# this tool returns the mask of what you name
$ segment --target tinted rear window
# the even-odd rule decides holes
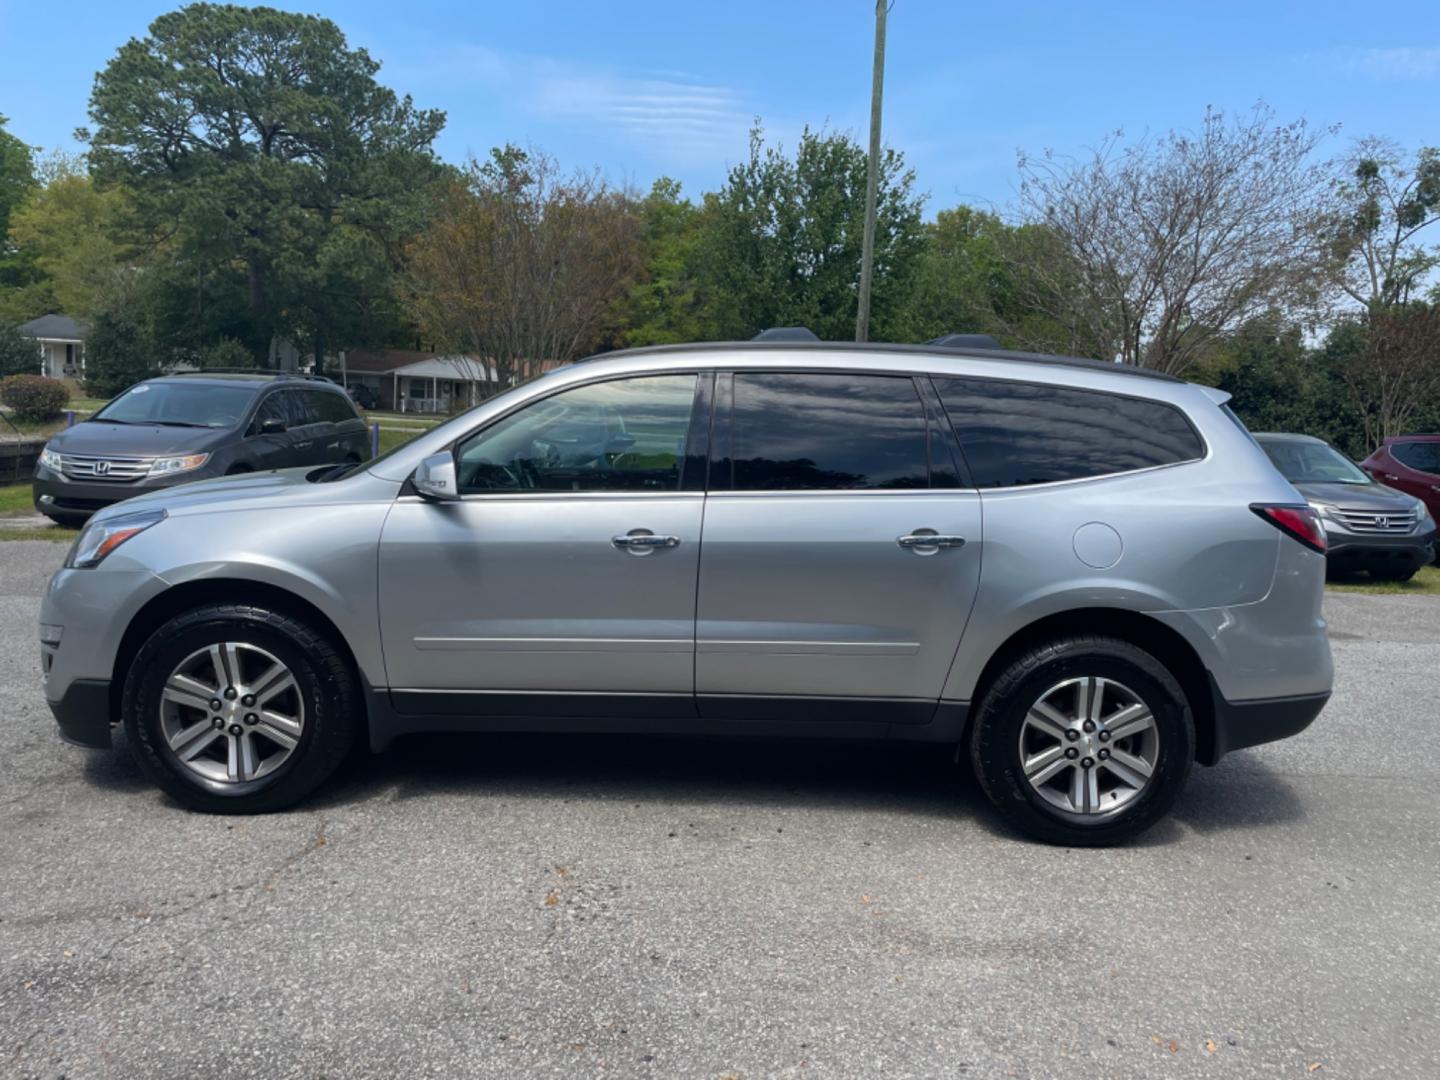
[[[1107,475],[1193,460],[1203,456],[1203,443],[1181,411],[1167,404],[1103,392],[1027,383],[964,378],[935,379],[935,383],[960,442],[977,487],[1019,486]]]
[[[738,490],[834,490],[924,488],[929,486],[927,427],[921,400],[910,377],[833,374],[736,373],[733,386],[733,430],[734,488]]]
[[[310,390],[305,392],[306,397],[310,399],[312,412],[316,414],[321,421],[339,423],[355,419],[357,415],[348,397],[340,393]]]

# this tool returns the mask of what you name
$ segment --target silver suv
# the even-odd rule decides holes
[[[100,512],[81,535],[45,596],[40,627],[47,696],[66,739],[106,747],[117,718],[144,770],[171,796],[200,811],[259,812],[291,805],[325,781],[359,738],[380,750],[401,734],[432,731],[617,731],[932,741],[958,745],[999,811],[1032,836],[1069,844],[1111,844],[1152,824],[1174,801],[1193,762],[1302,731],[1327,702],[1333,676],[1322,606],[1324,528],[1211,389],[1116,365],[990,350],[917,346],[748,343],[642,349],[568,366],[502,395],[369,463],[345,469],[287,470],[190,484]]]

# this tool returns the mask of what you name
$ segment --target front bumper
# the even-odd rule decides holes
[[[37,467],[33,482],[33,499],[35,507],[42,514],[80,518],[87,517],[109,505],[166,488],[213,477],[208,467],[182,473],[130,482],[115,482],[72,480],[49,469]]]
[[[1211,695],[1213,703],[1213,739],[1203,740],[1196,758],[1204,765],[1214,765],[1228,752],[1294,736],[1307,729],[1323,709],[1331,696],[1329,692],[1245,701],[1229,701],[1220,692],[1211,676]]]
[[[59,701],[46,701],[58,724],[61,736],[66,741],[83,747],[107,749],[111,747],[111,685],[109,680],[93,679],[76,679],[69,684]]]
[[[1344,531],[1333,530],[1327,523],[1327,562],[1331,568],[1360,570],[1383,569],[1406,570],[1417,569],[1435,560],[1436,531],[1402,536],[1365,535]]]

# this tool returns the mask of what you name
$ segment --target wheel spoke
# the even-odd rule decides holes
[[[1148,779],[1153,772],[1153,766],[1142,758],[1119,749],[1112,749],[1110,761],[1115,763],[1139,775],[1142,779]]]
[[[1044,783],[1066,766],[1068,762],[1064,755],[1064,746],[1056,745],[1027,758],[1023,766],[1025,774],[1032,784],[1038,785]]]
[[[1138,789],[1144,786],[1145,778],[1124,764],[1116,761],[1113,752],[1111,758],[1101,764],[1119,780],[1133,788]]]
[[[1114,741],[1136,734],[1154,727],[1154,719],[1149,709],[1142,703],[1136,703],[1119,711],[1107,721],[1106,725]]]
[[[171,748],[182,761],[191,760],[208,747],[221,734],[207,718],[178,732],[168,740]]]
[[[168,679],[162,693],[162,699],[178,705],[198,710],[210,714],[209,702],[215,695],[215,691],[189,676],[176,674]]]
[[[279,717],[274,714],[268,713],[262,715],[261,723],[253,730],[285,749],[291,749],[297,745],[299,725],[285,718]],[[294,735],[286,727],[293,727],[295,731]],[[280,721],[284,722],[285,726],[281,726]]]
[[[1098,724],[1103,713],[1105,690],[1105,681],[1100,679],[1090,679],[1089,683],[1091,687],[1091,699],[1087,717]]]
[[[1095,678],[1086,678],[1079,681],[1076,693],[1075,714],[1078,719],[1085,719],[1091,717],[1091,703],[1094,695],[1095,685]]]
[[[1068,719],[1044,700],[1033,705],[1027,717],[1031,724],[1058,740],[1063,740],[1069,723]]]
[[[289,690],[295,688],[297,684],[292,674],[281,665],[280,670],[272,680],[269,676],[273,673],[268,673],[264,685],[253,691],[257,700],[257,704],[262,706]]]
[[[258,766],[254,744],[249,732],[243,732],[240,736],[228,736],[227,775],[231,781],[244,781],[252,778]]]
[[[1074,810],[1081,813],[1085,812],[1086,777],[1088,770],[1075,767],[1070,778],[1070,799]]]

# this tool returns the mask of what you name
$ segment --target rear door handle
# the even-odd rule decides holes
[[[929,548],[933,549],[946,548],[957,548],[963,546],[966,542],[964,537],[953,535],[942,535],[925,531],[917,532],[897,537],[897,544],[901,547],[907,549]]]

